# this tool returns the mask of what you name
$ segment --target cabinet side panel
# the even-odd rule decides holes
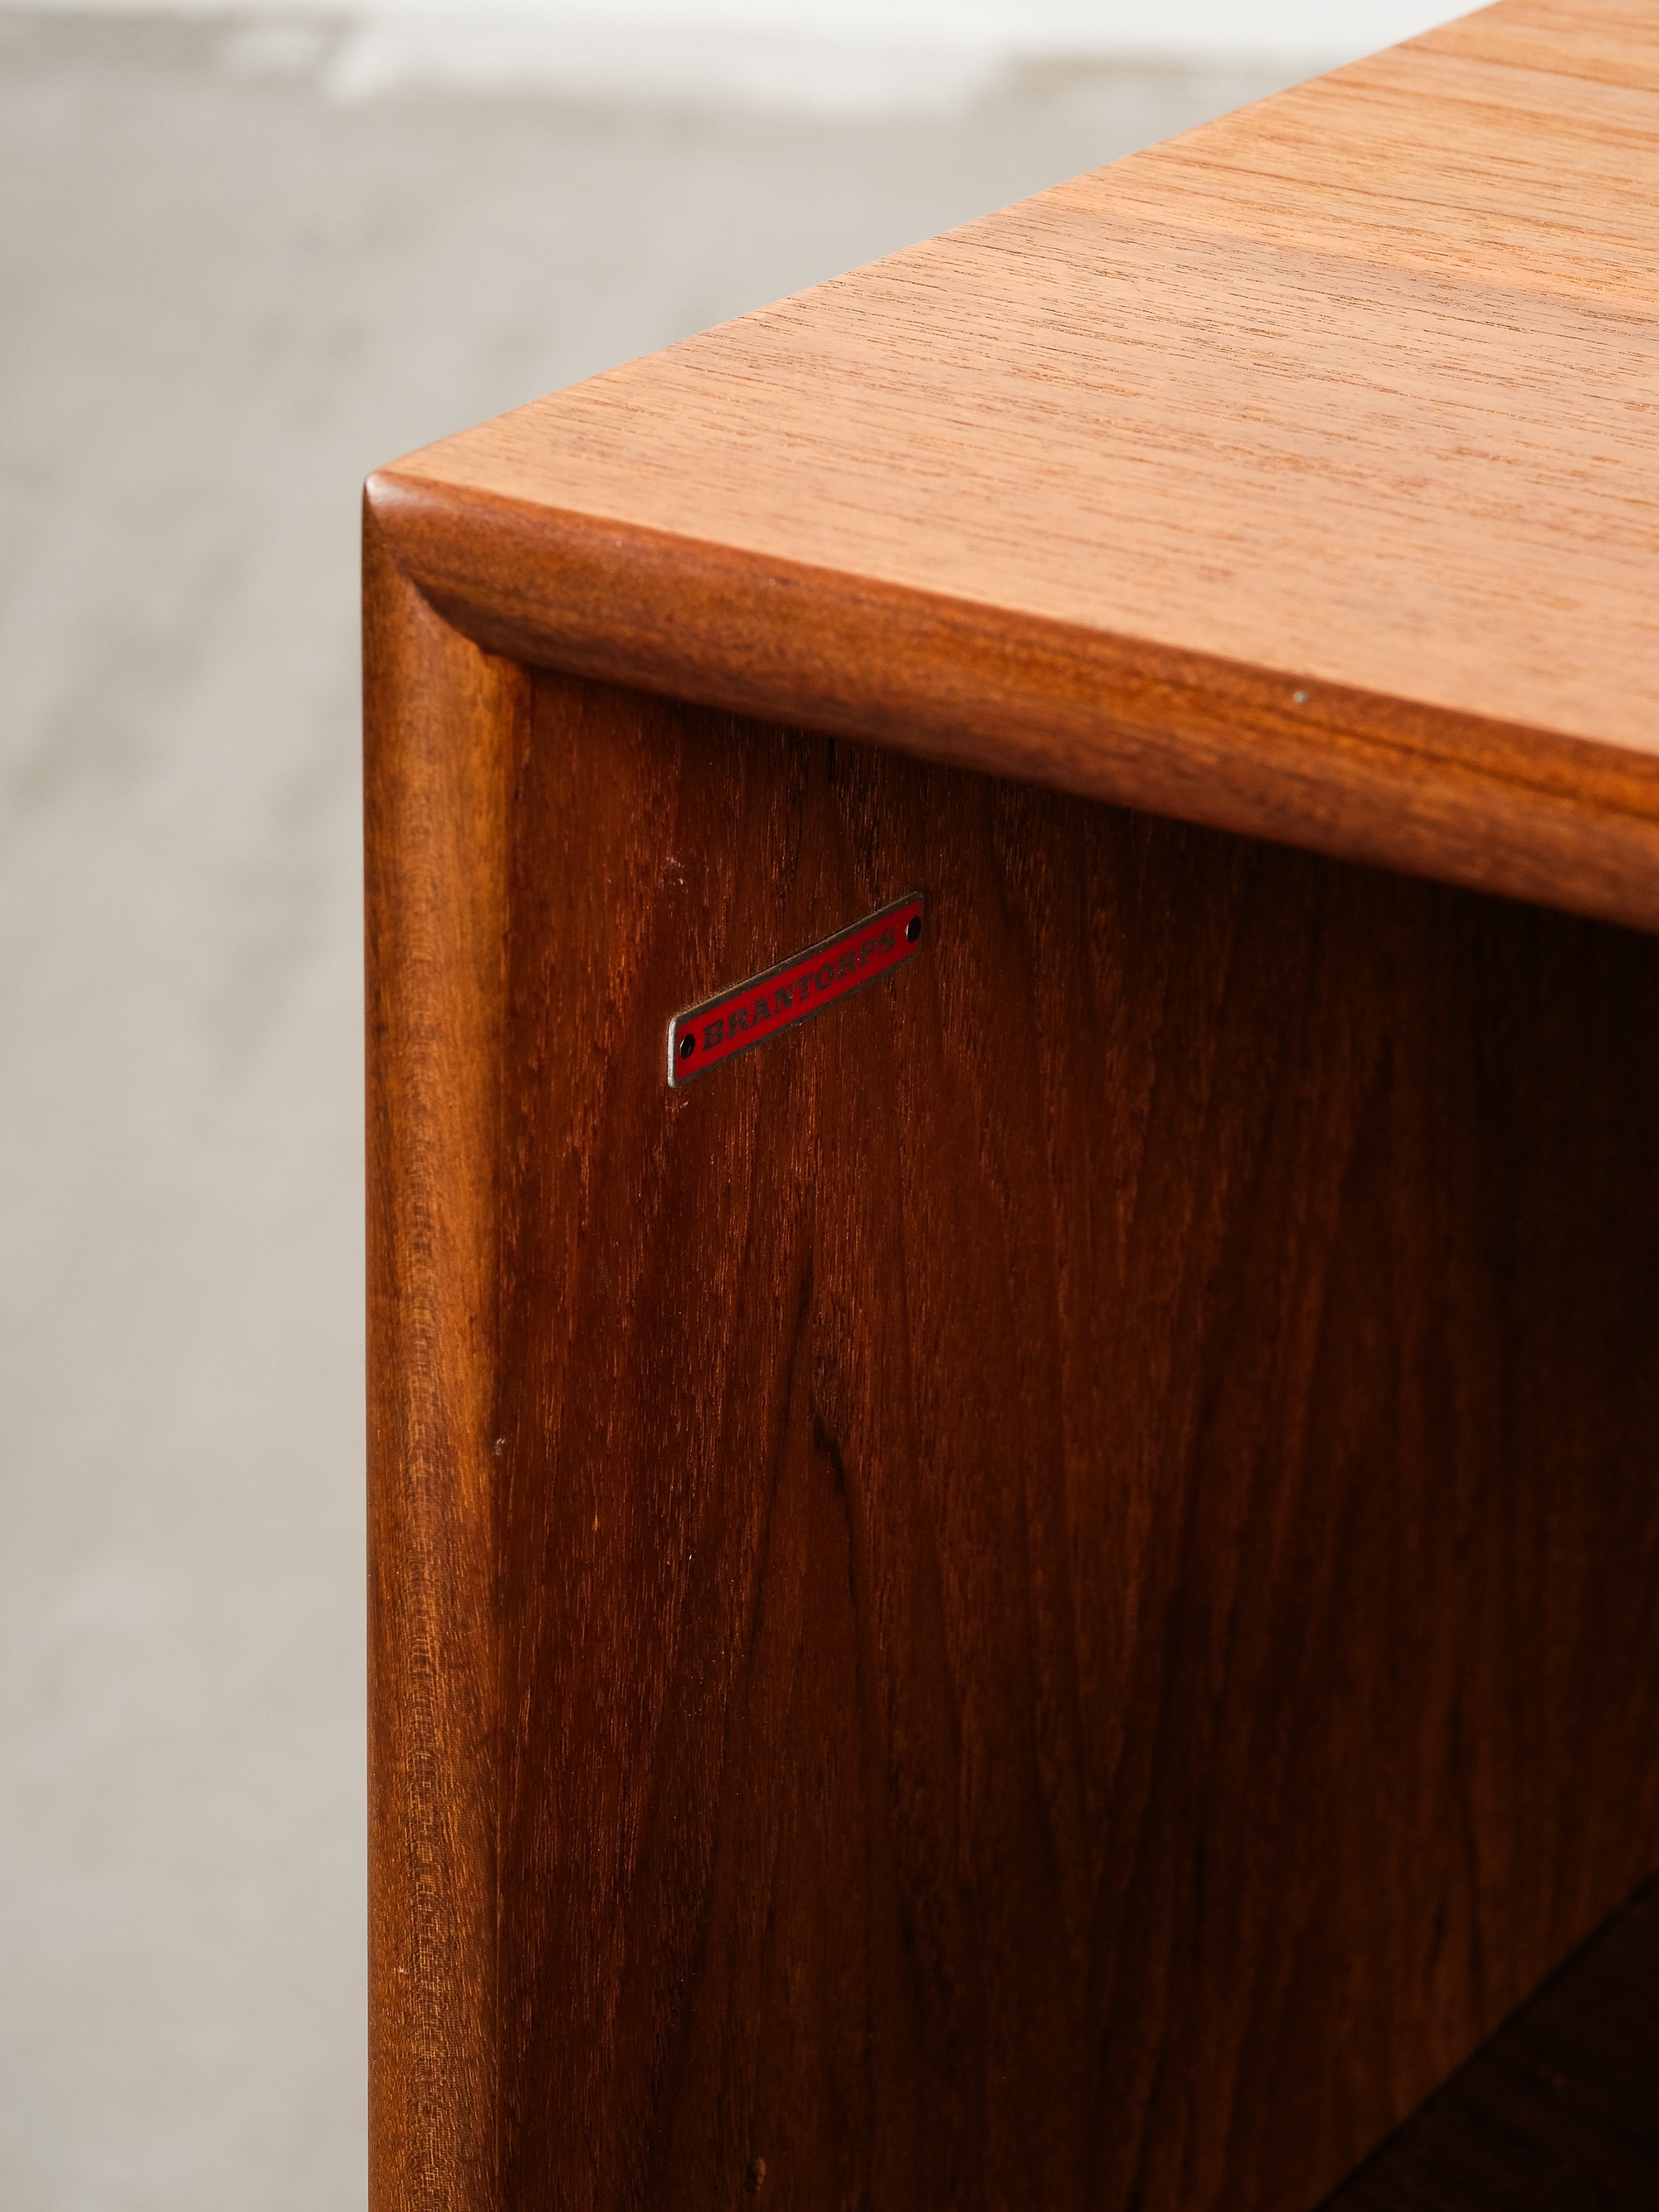
[[[493,1425],[499,1220],[498,1148],[507,816],[513,745],[525,728],[528,680],[451,631],[385,558],[371,514],[365,524],[365,662],[369,1428],[371,2201],[374,2212],[492,2212],[497,2203],[495,1661]]]
[[[502,2199],[510,2209],[760,2206],[812,2212],[1305,2212],[1659,1862],[1658,1370],[1659,945],[1633,934],[621,691],[543,677],[512,831],[502,1208]],[[669,1017],[916,888],[929,900],[922,957],[797,1030],[675,1091],[664,1080]]]

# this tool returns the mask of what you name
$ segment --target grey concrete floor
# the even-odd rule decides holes
[[[1272,88],[1255,80],[1091,70],[1011,78],[969,108],[836,121],[702,106],[435,94],[343,105],[305,37],[255,43],[216,25],[0,15],[0,2206],[11,2212],[330,2212],[363,2203],[361,1159],[356,575],[357,485],[368,468],[441,433],[858,263]]]

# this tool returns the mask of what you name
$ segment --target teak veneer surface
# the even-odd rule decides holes
[[[1659,927],[1659,13],[1645,0],[1506,0],[1506,3],[425,450],[378,477],[373,495],[400,563],[465,627],[514,653],[1340,853]]]
[[[1624,1910],[1332,2197],[1322,2212],[1651,2212],[1659,2203],[1659,1888],[1655,1887]]]
[[[1659,1515],[1653,1249],[1659,1227],[1659,944],[1645,936],[550,675],[537,680],[510,788],[493,1413],[499,1656],[496,2030],[501,2205],[716,2212],[758,2160],[778,2212],[1306,2212],[1659,1863],[1659,1669],[1650,1665]],[[806,1027],[670,1094],[661,1041],[674,1008],[911,883],[929,894],[921,957]]]
[[[370,485],[365,593],[369,964],[372,2127],[374,2212],[1308,2212],[1659,1863],[1658,1436],[1659,951],[1659,930],[1658,9],[1513,3],[400,463]],[[902,972],[681,1092],[663,1079],[669,1016],[919,887],[928,939]]]

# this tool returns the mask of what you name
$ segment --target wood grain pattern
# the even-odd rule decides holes
[[[371,2196],[378,2212],[493,2212],[500,2093],[495,1979],[497,1629],[490,1407],[495,1358],[499,1188],[497,1172],[508,772],[529,697],[523,672],[489,659],[446,626],[389,562],[370,516],[365,533],[365,732],[368,1233],[370,1765]]]
[[[695,2212],[745,2201],[808,2212],[1306,2212],[1659,1863],[1658,945],[1659,870],[1658,16],[1635,0],[1506,5],[411,459],[370,484],[368,533],[374,2212]],[[802,1030],[672,1094],[661,1068],[668,1016],[916,886],[929,898],[925,955]]]
[[[834,2207],[1297,2212],[1316,2202],[1659,1862],[1656,1297],[1659,945],[1631,934],[575,681],[541,678],[514,781],[507,902],[499,1356],[501,2205]],[[929,954],[803,1030],[671,1094],[660,1049],[672,1012],[916,884],[929,895]]]
[[[1564,6],[1506,4],[429,449],[377,479],[374,497],[402,563],[463,627],[521,656],[1323,849],[1659,927],[1659,18],[1636,0]]]
[[[1324,2212],[1650,2212],[1659,2198],[1659,1890],[1651,1888],[1628,1907],[1330,2200]]]

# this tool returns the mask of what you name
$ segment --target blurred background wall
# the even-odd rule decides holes
[[[446,431],[902,245],[1452,12],[1395,0],[1168,1],[1158,10],[1089,0],[634,0],[580,17],[548,9],[447,18],[426,9],[0,8],[0,2204],[8,2212],[342,2212],[364,2202],[360,1024],[356,580],[357,486],[369,467]]]
[[[1346,58],[1427,27],[1451,12],[1429,0],[1162,0],[1153,8],[1142,0],[368,0],[353,9],[330,0],[173,0],[165,11],[141,0],[32,0],[36,11],[143,15],[167,13],[269,20],[287,12],[405,24],[525,24],[550,27],[567,37],[605,27],[682,29],[705,40],[756,34],[773,41],[805,40],[945,48],[983,46],[1010,52],[1115,56],[1152,52],[1167,60],[1194,55]]]

